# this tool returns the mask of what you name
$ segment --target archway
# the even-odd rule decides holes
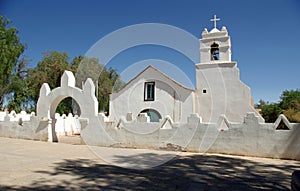
[[[65,114],[66,114],[66,115],[70,113],[74,116],[76,115],[79,116],[81,115],[81,112],[80,107],[76,100],[71,97],[67,97],[63,99],[58,105],[55,111],[55,113],[59,113],[60,115]]]
[[[79,118],[81,114],[80,107],[76,100],[71,97],[66,97],[60,101],[56,107],[55,111],[54,118],[51,118],[53,128],[54,128],[55,135],[57,138],[57,142],[67,143],[70,144],[82,144],[80,133],[81,131],[81,125],[79,119]],[[50,107],[54,107],[56,106],[52,106]]]
[[[98,102],[95,96],[95,88],[94,84],[91,79],[87,79],[83,86],[83,89],[78,89],[80,88],[75,87],[75,78],[72,72],[66,70],[61,78],[61,86],[56,88],[51,91],[49,85],[46,83],[43,84],[40,90],[40,95],[39,99],[37,103],[37,115],[38,117],[50,120],[50,121],[55,118],[55,112],[58,105],[61,101],[68,97],[73,98],[77,103],[80,109],[81,113],[81,118],[88,118],[97,116],[98,112]],[[48,140],[51,142],[56,142],[57,140],[54,123],[48,124]]]
[[[147,114],[150,118],[150,122],[159,122],[162,118],[159,112],[153,109],[145,109],[140,112],[141,113],[147,113]]]

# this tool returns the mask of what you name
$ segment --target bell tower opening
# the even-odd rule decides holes
[[[210,20],[214,22],[214,27],[213,29],[209,31],[205,28],[202,32],[202,37],[200,40],[200,63],[198,64],[218,64],[231,62],[231,42],[230,37],[227,30],[225,26],[223,26],[220,31],[217,27],[217,23],[215,23],[221,19],[215,17],[214,15],[214,18]]]
[[[210,52],[211,54],[211,61],[220,60],[219,55],[219,45],[214,42],[211,46]]]

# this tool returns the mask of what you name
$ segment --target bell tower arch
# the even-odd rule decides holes
[[[221,32],[216,26],[216,21],[221,20],[215,17],[210,21],[214,21],[214,27],[210,32],[205,28],[202,33],[202,39],[200,39],[200,63],[210,63],[231,62],[231,42],[230,37],[227,30],[225,26],[222,27]]]

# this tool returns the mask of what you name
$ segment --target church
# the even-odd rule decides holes
[[[45,83],[41,86],[39,99],[37,103],[37,115],[31,115],[29,121],[12,122],[10,116],[5,113],[4,121],[0,121],[0,136],[27,139],[41,140],[53,142],[59,141],[55,128],[55,112],[58,104],[66,97],[72,97],[79,105],[81,112],[78,123],[80,127],[80,138],[88,145],[97,146],[164,149],[178,151],[204,152],[290,159],[300,160],[299,142],[300,132],[300,124],[290,123],[282,113],[274,123],[264,123],[264,120],[252,105],[250,88],[240,80],[240,75],[237,62],[231,61],[231,41],[227,29],[223,26],[220,31],[216,26],[217,19],[215,16],[213,30],[204,29],[199,40],[199,47],[200,60],[195,62],[196,85],[194,89],[186,87],[152,66],[147,67],[131,80],[120,90],[110,95],[110,113],[108,117],[98,111],[98,101],[95,95],[96,89],[93,81],[89,77],[84,83],[82,89],[77,87],[75,78],[72,72],[66,70],[61,78],[61,85],[51,90],[49,84]],[[287,130],[283,130],[278,128],[281,123],[286,124]]]
[[[254,108],[252,103],[252,99],[249,87],[240,80],[240,74],[237,66],[237,62],[231,60],[231,41],[227,29],[223,26],[220,31],[216,25],[217,18],[211,19],[214,23],[214,28],[209,31],[205,28],[202,33],[202,37],[199,41],[200,45],[200,62],[195,64],[196,80],[196,89],[191,89],[186,87],[176,81],[152,66],[149,66],[126,84],[122,89],[110,95],[110,120],[117,121],[122,118],[129,122],[137,120],[141,114],[147,114],[148,117],[146,122],[159,122],[167,117],[171,119],[173,123],[186,123],[188,117],[192,114],[198,114],[202,119],[202,123],[216,123],[221,115],[225,116],[230,122],[237,123],[242,123],[247,113],[252,112],[256,115],[261,123],[265,121]]]

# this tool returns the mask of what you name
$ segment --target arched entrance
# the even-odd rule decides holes
[[[64,98],[70,97],[74,99],[77,103],[80,109],[81,113],[81,118],[88,118],[93,116],[97,116],[98,112],[98,102],[95,96],[95,88],[94,84],[91,79],[87,79],[83,86],[83,89],[78,89],[80,88],[75,87],[75,78],[72,72],[66,70],[61,78],[61,86],[56,88],[51,91],[49,85],[46,83],[43,84],[40,90],[40,95],[39,99],[37,103],[37,115],[38,117],[50,120],[52,122],[52,119],[55,119],[55,112],[58,105]],[[51,142],[57,142],[57,137],[55,131],[55,123],[51,123],[48,126],[48,140]]]
[[[80,116],[81,115],[81,111],[79,105],[76,100],[71,97],[67,97],[63,99],[58,105],[55,112],[57,114],[58,112],[61,116],[63,114],[67,114],[71,113],[74,117],[74,115]]]
[[[153,109],[145,109],[140,112],[141,113],[147,113],[147,114],[150,118],[150,122],[159,122],[162,118],[159,112]]]
[[[81,140],[80,134],[81,130],[81,125],[79,119],[79,118],[81,114],[80,107],[76,100],[71,97],[66,97],[60,101],[55,110],[55,117],[51,119],[52,121],[52,126],[54,127],[56,138],[57,136],[57,142],[61,142],[71,144],[80,144],[84,143]]]

